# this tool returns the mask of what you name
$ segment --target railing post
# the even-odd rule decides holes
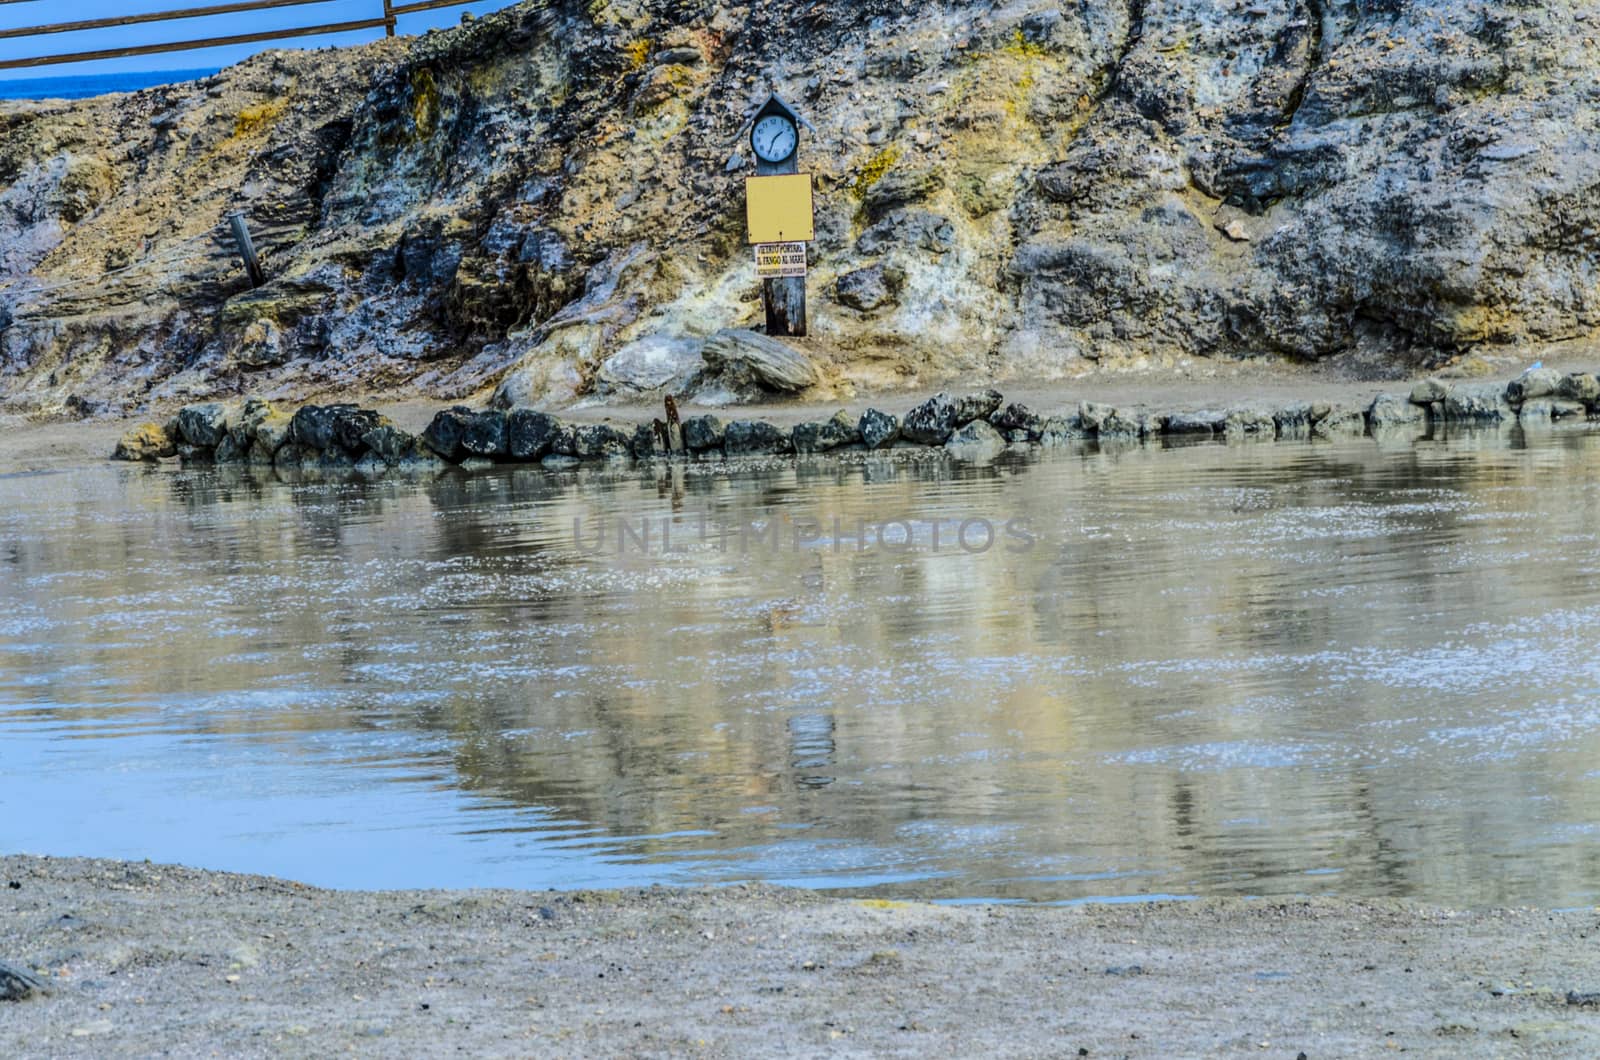
[[[395,36],[396,20],[392,8],[392,0],[383,0],[383,6],[386,31],[386,36],[391,37]]]

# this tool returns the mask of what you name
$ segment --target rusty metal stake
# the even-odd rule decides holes
[[[673,396],[669,394],[664,399],[667,432],[666,447],[669,452],[683,452],[685,447],[679,413]]]
[[[265,277],[254,247],[245,217],[244,211],[234,211],[226,215],[229,222],[236,245],[250,278],[252,288],[258,288],[266,282]]]

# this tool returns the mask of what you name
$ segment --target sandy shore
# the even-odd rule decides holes
[[[0,1004],[0,1056],[220,1055],[759,1056],[776,1055],[1166,1057],[1202,1055],[1299,1056],[1593,1057],[1599,1050],[1600,992],[1600,912],[1511,910],[1463,914],[1402,902],[1239,900],[1067,907],[948,906],[831,898],[769,887],[611,892],[331,892],[273,879],[120,861],[0,857],[0,961],[38,973],[52,993]]]

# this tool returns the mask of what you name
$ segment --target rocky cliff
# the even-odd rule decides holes
[[[810,285],[819,388],[836,392],[980,373],[997,379],[1069,376],[1093,363],[1158,366],[1188,357],[1328,359],[1362,372],[1402,371],[1468,356],[1587,343],[1600,325],[1599,9],[1594,4],[1391,0],[1134,0],[1100,4],[839,1],[733,6],[684,0],[527,2],[452,31],[337,51],[268,53],[202,82],[74,103],[0,104],[0,400],[13,409],[129,411],[147,401],[241,392],[291,395],[347,389],[551,404],[718,387],[700,357],[706,335],[761,319],[752,262],[743,241],[742,178],[751,172],[741,127],[773,89],[810,119],[800,161],[816,178],[819,214]],[[228,209],[246,210],[271,281],[253,291],[219,230]]]

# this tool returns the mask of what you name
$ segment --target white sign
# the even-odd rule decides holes
[[[804,277],[807,273],[807,251],[805,242],[755,244],[756,274],[761,278]]]

